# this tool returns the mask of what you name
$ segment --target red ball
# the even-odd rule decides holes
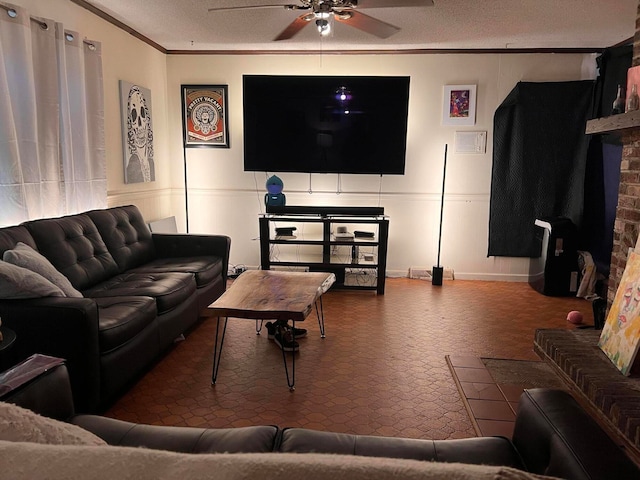
[[[573,324],[581,324],[583,321],[583,314],[579,311],[577,311],[573,310],[575,311],[570,311],[567,316],[567,321]]]

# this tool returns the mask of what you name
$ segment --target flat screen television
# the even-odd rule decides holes
[[[405,164],[409,87],[409,77],[393,76],[297,76],[243,75],[244,171],[403,175],[405,171]]]

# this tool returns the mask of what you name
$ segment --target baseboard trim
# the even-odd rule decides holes
[[[472,273],[462,273],[455,271],[454,276],[455,280],[472,280],[485,281],[508,282],[522,282],[520,283],[528,282],[528,274],[494,274]],[[408,278],[408,270],[387,270],[386,275],[387,278]],[[246,266],[247,269],[255,270],[259,270],[260,266]],[[419,280],[417,278],[416,281],[430,281],[430,279]]]

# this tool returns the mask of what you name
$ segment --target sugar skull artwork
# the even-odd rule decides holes
[[[155,181],[155,172],[153,142],[153,134],[151,110],[151,94],[149,89],[120,80],[121,105],[123,121],[123,140],[125,183],[138,183]]]
[[[632,252],[629,257],[625,269],[599,340],[598,344],[601,349],[624,375],[629,375],[640,346],[640,253]]]

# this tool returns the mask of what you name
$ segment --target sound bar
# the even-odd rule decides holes
[[[266,205],[266,211],[268,214],[303,215],[336,216],[379,216],[384,215],[384,207],[368,207],[346,206],[289,206],[291,205],[280,206]]]

